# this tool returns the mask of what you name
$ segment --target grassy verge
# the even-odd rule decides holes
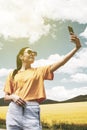
[[[78,124],[80,125],[76,124],[68,124],[64,123],[56,124],[52,124],[52,126],[50,126],[46,123],[42,123],[43,127],[43,130],[87,130],[87,124],[82,125]]]
[[[74,124],[62,123],[56,124],[54,121],[51,126],[48,124],[44,122],[42,122],[42,124],[43,130],[87,130],[87,124],[82,124],[84,125],[80,124]],[[5,120],[0,119],[0,128],[6,128]]]
[[[0,128],[6,128],[6,121],[4,119],[0,119]]]

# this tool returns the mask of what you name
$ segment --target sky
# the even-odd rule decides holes
[[[84,95],[87,94],[87,0],[31,0],[0,0],[0,98],[4,96],[3,88],[8,74],[9,74],[9,72],[16,68],[16,56],[19,50],[23,47],[29,46],[30,47],[38,53],[36,60],[32,66],[34,67],[46,65],[54,63],[59,60],[63,57],[75,47],[74,43],[71,42],[68,30],[68,25],[72,26],[76,35],[79,37],[82,45],[82,48],[63,66],[57,70],[54,74],[54,80],[50,81],[45,81],[45,87],[48,100],[49,99],[57,100],[59,101],[66,100],[73,97],[80,95]]]

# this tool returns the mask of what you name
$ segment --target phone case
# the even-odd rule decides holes
[[[70,26],[68,26],[68,29],[70,34],[73,33],[74,33],[73,28]]]

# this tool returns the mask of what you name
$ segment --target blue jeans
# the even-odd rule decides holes
[[[40,111],[39,104],[36,102],[26,102],[26,105],[23,107],[20,106],[13,102],[11,102],[9,106],[6,118],[6,124],[7,130],[42,130],[42,127],[40,123]]]

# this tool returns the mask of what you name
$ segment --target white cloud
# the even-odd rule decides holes
[[[3,88],[4,84],[1,80],[0,83],[0,97],[1,99],[4,95]]]
[[[0,87],[4,86],[3,85],[3,82],[1,80],[0,82]]]
[[[9,69],[4,68],[0,69],[0,76],[1,78],[8,75],[12,70],[13,69]],[[4,86],[4,82],[0,81],[0,97],[1,99],[4,95],[3,86]]]
[[[46,90],[47,96],[48,99],[57,100],[57,101],[61,101],[69,99],[79,95],[86,95],[87,93],[87,87],[83,87],[77,88],[67,89],[62,86],[55,86],[57,87],[50,88]]]
[[[47,18],[55,21],[62,20],[69,20],[76,21],[80,23],[87,23],[87,0],[49,0],[25,0],[4,0],[0,0],[0,34],[2,34],[6,37],[12,37],[16,38],[21,37],[26,37],[30,39],[28,40],[32,43],[38,40],[43,35],[47,35],[50,33],[51,25],[46,23],[45,22],[45,18]]]
[[[87,74],[80,73],[76,73],[78,74],[75,74],[71,76],[71,80],[75,82],[81,83],[84,82],[82,83],[86,82],[87,82]]]
[[[46,35],[48,34],[50,29],[50,25],[49,24],[47,25],[44,24],[44,20],[41,16],[41,15],[38,14],[36,10],[37,10],[37,6],[38,6],[37,2],[34,0],[30,1],[30,0],[25,2],[25,0],[22,0],[18,2],[17,0],[13,1],[11,1],[9,2],[8,0],[3,2],[0,4],[4,5],[4,8],[1,8],[0,15],[1,20],[0,23],[1,26],[0,27],[1,35],[2,33],[5,37],[9,37],[8,36],[17,38],[22,37],[28,37],[30,42],[32,43],[33,42],[39,39],[42,35]]]
[[[87,39],[87,26],[85,30],[83,31],[85,32],[83,32],[79,35],[82,36]],[[86,44],[87,44],[87,43],[86,42]]]
[[[49,65],[54,63],[61,59],[63,56],[61,56],[58,54],[53,54],[55,55],[51,55],[47,58],[49,59],[44,59],[36,60],[32,66],[37,67],[38,66]]]
[[[1,70],[0,68],[0,77],[7,76],[9,73],[10,72],[13,70],[11,69],[2,68]]]
[[[4,97],[4,93],[2,88],[0,88],[0,98]]]

